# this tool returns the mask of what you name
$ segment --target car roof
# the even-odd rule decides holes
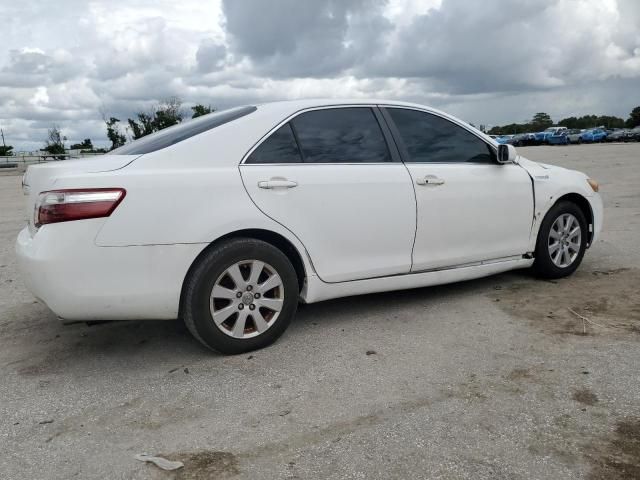
[[[308,99],[286,100],[280,101],[266,102],[261,104],[257,104],[258,107],[266,107],[282,105],[286,105],[296,109],[301,109],[317,107],[341,105],[397,105],[413,107],[424,108],[425,105],[404,101],[396,100],[373,98],[310,98]]]
[[[292,114],[301,110],[326,107],[339,106],[377,105],[384,106],[393,106],[413,108],[429,111],[451,119],[460,120],[444,112],[432,107],[416,103],[397,100],[369,98],[313,98],[309,99],[289,100],[260,103],[256,105],[260,111],[271,111],[278,114],[285,113]]]

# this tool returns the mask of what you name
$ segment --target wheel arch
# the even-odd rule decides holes
[[[291,262],[295,270],[298,281],[299,291],[303,290],[307,276],[305,265],[301,254],[294,244],[284,236],[271,230],[256,228],[247,228],[228,233],[219,237],[206,246],[196,257],[191,264],[182,282],[182,286],[180,296],[180,305],[179,309],[181,313],[183,303],[186,281],[200,260],[208,251],[216,246],[223,241],[236,238],[250,238],[264,241],[279,249]]]
[[[551,205],[549,209],[563,201],[568,201],[577,205],[583,213],[587,221],[588,229],[588,239],[587,248],[591,246],[595,229],[594,220],[594,214],[591,206],[588,200],[583,195],[573,192],[561,196]]]

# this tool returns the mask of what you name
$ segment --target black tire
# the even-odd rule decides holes
[[[553,206],[544,218],[539,231],[536,245],[535,258],[533,269],[536,275],[542,278],[554,279],[569,276],[577,269],[581,262],[585,252],[589,234],[588,229],[588,224],[582,211],[575,203],[568,201],[562,201]],[[549,239],[550,231],[555,221],[562,215],[567,213],[573,215],[578,221],[581,231],[581,242],[577,256],[571,264],[565,267],[559,267],[553,261],[549,252]]]
[[[276,341],[284,332],[295,315],[298,303],[299,287],[296,272],[290,261],[284,253],[270,244],[260,240],[247,238],[240,238],[224,241],[205,252],[186,278],[182,301],[182,318],[188,329],[196,339],[209,348],[223,354],[238,354],[266,347]],[[273,268],[280,277],[284,291],[282,308],[274,322],[262,333],[250,338],[235,338],[223,332],[214,322],[210,307],[212,289],[218,279],[229,267],[244,260],[258,260],[264,262]]]

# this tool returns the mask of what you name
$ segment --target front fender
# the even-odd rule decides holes
[[[588,177],[584,173],[559,167],[540,164],[521,158],[519,162],[521,166],[527,170],[532,179],[534,192],[535,210],[530,238],[529,251],[534,251],[541,223],[552,206],[561,198],[571,194],[583,197],[589,204],[593,220],[593,230],[592,243],[602,228],[602,201],[599,195],[593,191],[587,182]]]

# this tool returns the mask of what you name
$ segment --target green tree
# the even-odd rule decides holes
[[[126,143],[126,139],[125,135],[120,132],[119,125],[120,120],[114,117],[110,117],[108,120],[104,119],[107,129],[107,136],[111,143],[110,151],[123,145]]]
[[[13,151],[13,146],[7,145],[0,145],[0,156],[12,156],[13,154],[12,149]]]
[[[88,138],[83,140],[83,142],[75,144],[72,144],[69,148],[72,150],[93,150],[92,140]]]
[[[201,104],[198,104],[190,108],[193,110],[192,118],[196,118],[213,112],[216,110],[210,106],[211,105],[205,106]]]
[[[130,128],[133,139],[137,139],[147,135],[154,132],[153,123],[153,117],[149,114],[140,111],[137,115],[138,118],[137,121],[133,119],[128,119],[129,128]]]
[[[563,126],[568,128],[569,129],[575,129],[580,128],[578,125],[578,119],[574,116],[560,120],[558,123],[559,126]]]
[[[598,117],[598,125],[602,125],[608,128],[623,128],[625,124],[624,120],[618,117],[612,116],[603,115]]]
[[[61,155],[65,153],[64,140],[67,138],[62,136],[60,129],[56,124],[52,128],[48,129],[48,137],[46,141],[43,150],[53,155]]]
[[[521,124],[513,123],[508,125],[500,126],[495,126],[490,129],[487,133],[491,135],[510,135],[529,132],[532,130],[532,126],[527,123]]]
[[[638,107],[633,108],[627,121],[626,122],[626,126],[629,128],[633,128],[640,125],[640,106],[636,106]]]
[[[148,112],[138,112],[135,119],[128,118],[129,126],[133,139],[137,139],[147,135],[182,122],[183,118],[183,114],[181,109],[182,101],[177,97],[172,97],[161,102],[155,106]]]
[[[539,112],[534,115],[531,121],[531,125],[534,130],[543,130],[549,127],[553,126],[553,122],[549,114],[543,112]]]
[[[621,118],[613,116],[601,115],[600,116],[594,115],[585,115],[578,118],[574,116],[563,119],[557,123],[558,125],[566,127],[570,129],[587,129],[602,126],[606,128],[620,128],[624,126],[625,121]]]

